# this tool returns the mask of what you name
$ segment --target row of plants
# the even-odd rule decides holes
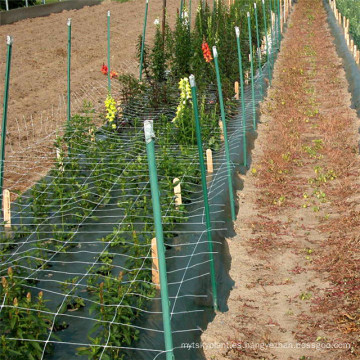
[[[354,0],[337,0],[336,3],[338,9],[342,15],[349,19],[350,26],[349,31],[354,40],[358,47],[360,47],[360,5],[358,1]]]
[[[127,254],[126,261],[120,266],[129,270],[120,272],[112,264],[116,259],[105,250],[90,269],[83,269],[88,273],[87,282],[88,294],[79,296],[76,277],[67,279],[61,290],[68,298],[63,304],[59,314],[86,306],[88,298],[95,302],[87,312],[99,320],[93,330],[95,335],[89,339],[95,344],[104,343],[110,335],[109,346],[128,346],[137,339],[138,330],[131,326],[139,317],[146,302],[156,293],[151,281],[151,260],[149,253],[150,242],[154,232],[150,191],[149,186],[140,186],[148,183],[147,161],[142,130],[136,121],[121,129],[117,111],[111,118],[111,111],[106,111],[104,127],[97,129],[91,114],[74,116],[64,135],[57,139],[56,148],[60,150],[60,156],[48,177],[42,180],[17,200],[23,216],[32,220],[25,220],[21,226],[13,229],[13,239],[3,238],[1,252],[3,283],[8,282],[7,267],[10,263],[14,276],[7,286],[1,288],[0,297],[9,307],[3,308],[0,317],[4,326],[12,319],[15,303],[25,301],[30,296],[34,297],[33,291],[25,292],[26,286],[35,287],[40,281],[26,279],[33,271],[47,269],[52,263],[47,261],[55,253],[60,257],[79,245],[77,238],[80,223],[84,227],[88,221],[100,221],[94,214],[94,209],[100,207],[105,209],[107,205],[116,201],[124,219],[121,225],[115,226],[113,231],[99,241],[109,245],[110,253]],[[190,146],[193,140],[174,150],[176,133],[185,131],[185,123],[173,122],[174,112],[170,116],[163,114],[158,116],[156,128],[157,142],[158,169],[162,191],[163,224],[166,233],[171,233],[177,223],[186,221],[186,207],[175,208],[173,197],[173,178],[183,176],[182,192],[185,199],[191,197],[191,184],[196,183],[199,176],[195,147]],[[36,360],[43,350],[43,344],[24,340],[19,348],[18,341],[7,341],[6,349],[10,351],[14,359],[21,353],[31,352]],[[45,340],[51,328],[51,312],[42,302],[39,306],[46,316],[38,318],[42,325],[41,332],[35,340]],[[21,338],[34,339],[28,334],[33,333],[31,322],[27,322],[29,328],[20,337],[15,335],[20,326],[4,327],[4,338]],[[96,359],[103,350],[100,346],[80,348],[78,353]],[[33,243],[30,249],[13,258],[13,251],[17,248],[16,241]],[[219,144],[217,122],[208,123],[212,136],[212,145]],[[102,358],[121,359],[119,349],[110,351],[108,347]],[[36,316],[35,308],[23,312],[24,321],[29,317]],[[102,306],[104,302],[108,304],[124,304],[121,308]],[[104,322],[108,322],[115,317],[112,327],[104,326]],[[182,112],[192,108],[188,101]],[[211,116],[216,119],[216,107]],[[52,340],[57,339],[53,331]]]
[[[233,99],[233,84],[238,78],[234,25],[241,27],[242,54],[245,71],[249,68],[249,46],[246,12],[251,12],[253,45],[256,41],[253,1],[237,2],[228,7],[219,0],[213,10],[202,1],[196,13],[195,26],[191,30],[186,7],[172,30],[167,23],[163,34],[157,22],[153,47],[146,46],[144,60],[144,81],[140,82],[132,75],[118,75],[112,80],[121,82],[121,97],[118,102],[109,94],[105,101],[105,112],[101,115],[95,114],[88,103],[81,114],[73,116],[62,135],[57,137],[55,145],[58,155],[54,167],[46,177],[17,199],[19,225],[13,228],[13,238],[3,237],[0,250],[2,285],[0,289],[0,302],[5,304],[0,313],[3,349],[9,359],[18,359],[20,355],[39,359],[44,349],[43,343],[51,332],[51,340],[57,339],[56,331],[71,331],[71,324],[60,324],[53,316],[55,307],[59,314],[79,310],[97,320],[89,335],[91,346],[78,348],[77,353],[92,359],[123,359],[120,347],[134,345],[140,333],[134,325],[140,322],[149,303],[156,293],[151,277],[150,245],[154,230],[142,121],[150,116],[155,122],[157,163],[160,182],[164,230],[169,244],[176,233],[176,225],[186,221],[187,206],[175,207],[173,193],[174,177],[181,178],[183,199],[187,202],[191,201],[193,187],[200,181],[191,94],[188,75],[195,73],[199,92],[199,107],[205,148],[216,150],[220,147],[219,111],[216,94],[211,91],[216,81],[215,70],[210,47],[217,45],[227,113],[233,112],[237,106]],[[92,265],[84,267],[84,280],[78,276],[57,281],[66,301],[56,305],[42,292],[36,294],[36,287],[42,280],[30,278],[34,271],[44,271],[50,267],[53,260],[61,260],[63,254],[72,253],[72,249],[82,245],[78,236],[87,224],[103,224],[97,210],[118,207],[121,218],[107,235],[93,235],[102,247]],[[264,36],[262,12],[259,12],[260,34]],[[85,284],[86,292],[79,290],[79,284]],[[46,352],[51,352],[51,346],[47,345]],[[262,2],[256,1],[260,10]],[[21,341],[22,338],[36,341]]]
[[[249,70],[250,66],[249,59],[249,35],[247,19],[247,12],[250,13],[253,50],[254,68],[257,68],[257,41],[255,21],[254,3],[257,3],[257,10],[260,40],[265,35],[262,2],[258,0],[254,1],[247,1],[236,2],[229,7],[222,1],[216,2],[216,7],[212,10],[207,2],[201,2],[196,10],[195,23],[191,28],[188,11],[185,4],[183,14],[177,18],[175,28],[171,30],[167,23],[162,27],[157,19],[154,25],[156,29],[154,42],[152,46],[145,46],[143,62],[144,81],[140,82],[133,76],[119,76],[120,81],[126,89],[126,98],[132,97],[135,101],[146,93],[152,94],[149,100],[149,106],[154,107],[169,103],[169,95],[173,94],[173,84],[177,84],[182,78],[187,77],[191,74],[195,74],[198,90],[201,94],[209,92],[209,84],[216,84],[216,73],[211,51],[212,46],[217,46],[224,96],[229,100],[233,95],[234,82],[239,80],[236,38],[234,29],[237,25],[240,29],[240,36],[242,51],[242,60],[245,71]],[[268,26],[269,27],[270,1],[265,2]],[[140,34],[138,42],[138,57],[140,61],[142,38]],[[276,9],[277,0],[272,0],[272,10]],[[266,56],[262,56],[261,61],[266,61]]]

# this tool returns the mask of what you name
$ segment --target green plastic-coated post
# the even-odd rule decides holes
[[[170,312],[170,307],[168,291],[167,273],[165,255],[165,251],[163,231],[160,200],[160,193],[158,183],[157,171],[155,155],[154,137],[153,124],[153,120],[146,120],[144,123],[144,130],[148,163],[153,211],[158,257],[159,266],[160,284],[163,324],[166,355],[166,360],[174,360],[173,347]]]
[[[274,46],[274,30],[272,24],[272,0],[269,0],[270,19],[270,23],[271,29],[270,33],[271,35],[271,41],[270,58],[271,70],[273,70],[274,58],[273,52]],[[271,79],[272,77],[272,71],[271,73]]]
[[[197,93],[195,79],[194,74],[189,77],[191,87],[193,107],[196,129],[196,134],[199,157],[201,176],[202,186],[204,201],[205,216],[207,233],[210,263],[210,271],[212,288],[213,296],[213,305],[215,310],[219,309],[218,308],[217,299],[217,290],[215,268],[214,258],[213,254],[212,231],[208,198],[205,164],[204,161],[204,156],[202,144],[201,128],[200,123],[198,110]]]
[[[69,125],[71,118],[71,19],[70,17],[67,21],[68,31],[68,48],[67,67],[67,122]]]
[[[221,79],[220,74],[218,62],[218,55],[217,51],[216,46],[213,46],[213,54],[215,65],[217,81],[220,106],[221,116],[223,126],[225,153],[227,165],[227,174],[229,191],[229,195],[231,214],[232,219],[234,222],[236,218],[235,209],[234,196],[232,182],[232,174],[230,162],[230,156],[228,140],[226,120],[224,106],[222,91]]]
[[[110,24],[110,10],[108,10],[107,15],[107,55],[108,77],[108,93],[111,94],[111,82],[110,73],[111,69],[110,62]]]
[[[252,102],[253,122],[253,129],[256,130],[256,116],[255,99],[254,80],[254,74],[253,55],[252,43],[251,24],[250,14],[248,11],[247,15],[248,27],[249,37],[250,57],[251,80],[251,84]]]
[[[140,61],[139,80],[140,81],[142,81],[142,72],[143,68],[144,52],[145,41],[146,31],[147,22],[148,8],[148,4],[149,0],[146,0],[145,12],[144,21],[143,31],[142,38],[141,48]]]
[[[276,0],[270,0],[273,9],[274,17],[274,48],[276,52],[277,50],[277,43],[278,39],[277,30],[277,13],[276,4]],[[275,59],[274,60],[275,62]]]
[[[271,64],[269,54],[269,44],[268,39],[267,22],[266,11],[265,0],[262,0],[262,4],[264,23],[265,34],[266,48],[266,55],[268,67],[269,85],[271,85]]]
[[[192,12],[192,0],[189,0],[189,31],[191,30],[191,26],[192,16],[191,18]]]
[[[5,87],[4,91],[3,110],[2,124],[1,135],[1,151],[0,174],[0,209],[2,209],[3,195],[3,184],[4,172],[5,150],[5,146],[7,123],[8,100],[9,94],[9,90],[10,70],[11,60],[12,48],[13,40],[11,36],[7,36],[6,40],[7,46],[6,68],[5,73]]]
[[[179,17],[181,20],[183,17],[183,9],[184,3],[183,5],[183,0],[181,0],[180,3],[180,8],[179,12],[180,10]]]
[[[282,37],[281,30],[281,13],[280,4],[280,0],[275,0],[277,3],[277,7],[278,13],[277,18],[278,18],[277,22],[278,30],[278,48],[280,51],[280,45]]]
[[[246,168],[247,166],[247,151],[246,130],[246,115],[245,106],[244,85],[243,72],[242,61],[242,57],[240,43],[240,31],[239,27],[235,27],[235,31],[237,44],[238,62],[240,78],[241,101],[242,113],[243,135],[243,163]]]
[[[261,54],[261,48],[259,32],[258,16],[257,9],[257,4],[255,3],[254,2],[255,20],[256,26],[257,46],[258,64],[260,83],[260,94],[262,99],[263,93],[263,88],[262,73]]]

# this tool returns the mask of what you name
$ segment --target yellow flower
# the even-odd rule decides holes
[[[106,117],[106,118],[109,122],[113,122],[115,119],[117,113],[116,102],[109,93],[105,101],[105,107],[107,112]]]

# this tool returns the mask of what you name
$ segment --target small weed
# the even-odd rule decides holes
[[[280,196],[277,200],[276,198],[273,202],[274,205],[278,205],[279,206],[283,205],[286,199],[286,197],[282,195],[283,196]]]
[[[310,300],[312,298],[312,294],[310,293],[305,292],[303,293],[298,297],[302,300]]]

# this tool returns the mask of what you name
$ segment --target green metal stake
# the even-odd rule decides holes
[[[165,255],[165,251],[161,211],[160,198],[160,194],[158,184],[157,169],[156,165],[154,140],[153,121],[147,119],[144,123],[144,129],[149,172],[153,210],[156,239],[159,267],[160,285],[163,323],[166,355],[166,360],[174,360],[173,349],[173,344],[171,326],[170,309],[170,305],[168,291],[167,273]]]
[[[277,50],[277,43],[278,39],[277,30],[277,15],[276,4],[276,0],[270,0],[272,7],[273,5],[274,19],[274,46],[276,52]]]
[[[110,10],[108,10],[107,15],[107,53],[108,79],[108,93],[111,94],[111,82],[110,73],[111,69],[110,64]]]
[[[270,14],[270,20],[271,32],[270,30],[271,37],[271,41],[270,58],[271,70],[273,70],[274,59],[273,55],[274,43],[274,32],[272,24],[272,0],[269,0]],[[271,79],[272,77],[272,71],[271,73]]]
[[[246,168],[247,166],[247,151],[246,130],[246,117],[245,106],[244,85],[243,72],[242,61],[242,57],[240,43],[240,31],[239,27],[235,27],[236,39],[237,43],[238,61],[240,78],[241,100],[242,112],[243,134],[243,163]]]
[[[189,0],[189,32],[191,29],[191,23],[192,17],[191,19],[192,4],[192,0]]]
[[[262,0],[262,4],[264,23],[265,34],[266,46],[266,55],[268,67],[269,84],[271,87],[271,66],[269,54],[269,44],[268,39],[267,22],[266,13],[265,0]]]
[[[5,150],[5,142],[6,138],[7,120],[8,103],[9,91],[10,69],[11,62],[11,58],[13,39],[11,36],[7,36],[6,41],[7,49],[5,80],[4,98],[3,105],[2,130],[1,133],[1,152],[0,175],[0,209],[2,209],[3,197],[3,184],[4,172]]]
[[[70,17],[67,21],[68,31],[68,48],[67,69],[67,123],[70,124],[71,116],[71,70],[70,72],[71,66],[71,19]]]
[[[263,88],[262,73],[261,54],[261,47],[259,34],[258,15],[257,11],[257,7],[256,3],[254,3],[255,17],[256,26],[257,44],[258,63],[259,74],[260,82],[260,94],[262,99],[263,93]]]
[[[199,118],[198,108],[197,93],[195,79],[194,75],[190,75],[189,79],[191,88],[193,105],[194,117],[195,117],[196,133],[198,149],[201,174],[202,187],[204,200],[205,215],[207,232],[208,246],[209,250],[210,266],[210,271],[212,288],[213,296],[213,304],[215,311],[218,309],[217,296],[217,290],[215,268],[213,252],[212,233],[209,204],[208,201],[208,196],[205,165],[204,162],[204,156],[203,152],[201,130]]]
[[[278,18],[277,22],[278,28],[278,47],[280,51],[280,45],[282,37],[281,32],[281,13],[280,4],[280,0],[274,0],[277,1],[277,6],[278,14],[277,18]]]
[[[254,81],[254,73],[252,44],[251,24],[250,14],[248,11],[247,13],[248,26],[249,38],[250,55],[251,75],[251,84],[252,100],[253,120],[253,129],[256,130],[256,117],[255,100]]]
[[[143,30],[141,47],[140,64],[139,81],[142,81],[142,77],[143,63],[144,53],[145,39],[147,22],[148,6],[148,1],[150,0],[146,0],[145,14]]]
[[[215,45],[212,49],[213,50],[213,54],[215,65],[217,81],[220,106],[221,116],[223,127],[224,139],[225,151],[227,166],[227,174],[229,191],[229,195],[231,214],[232,219],[234,222],[236,218],[235,209],[234,196],[233,192],[232,179],[232,174],[230,162],[230,156],[228,140],[227,133],[227,129],[225,113],[224,106],[221,81],[218,62],[218,55],[217,50]]]
[[[184,3],[183,5],[183,0],[181,0],[180,3],[180,9],[179,18],[182,19],[183,17],[183,9]]]

